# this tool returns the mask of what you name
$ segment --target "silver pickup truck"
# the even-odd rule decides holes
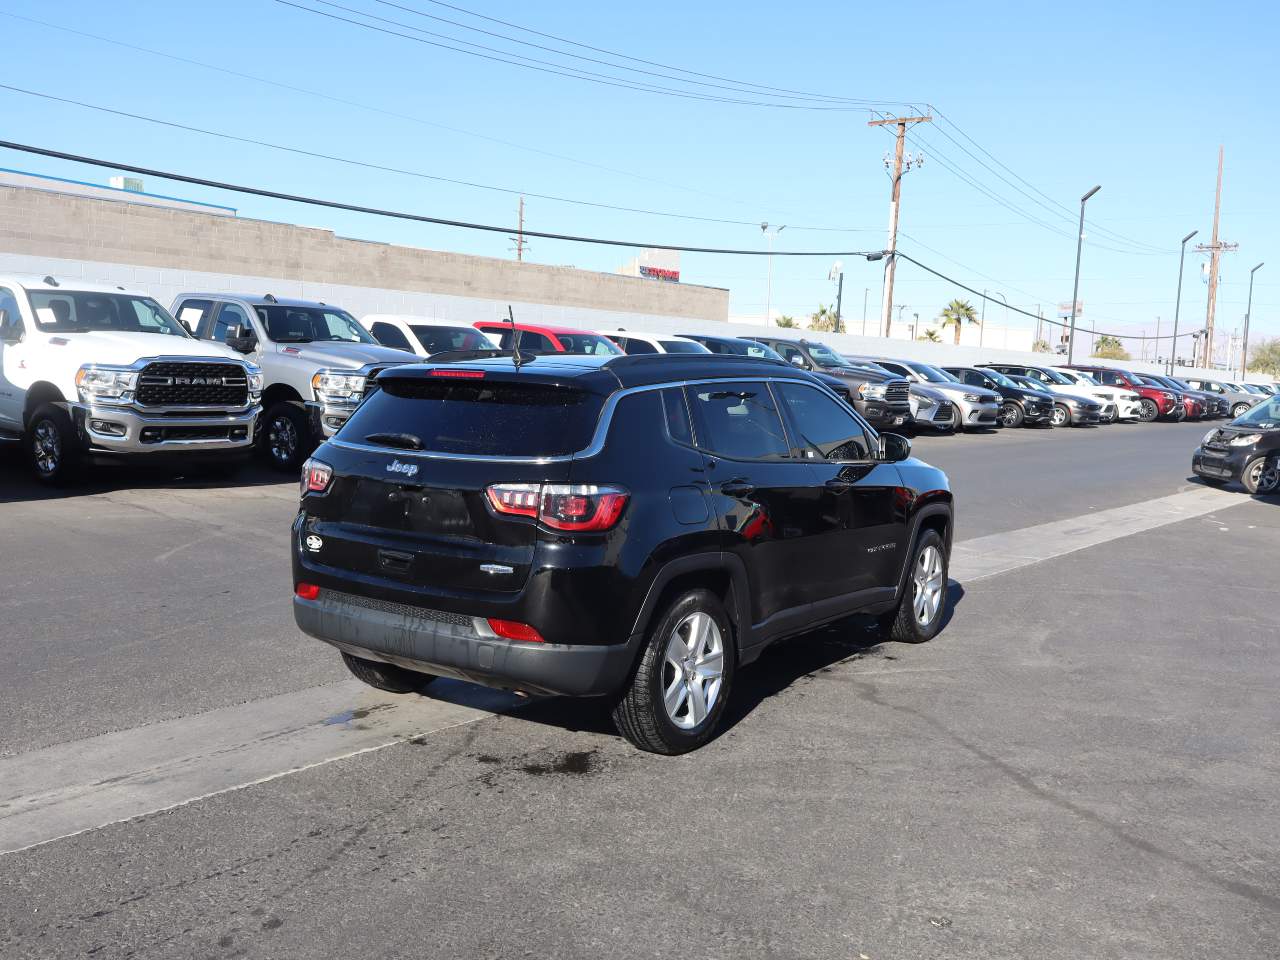
[[[174,301],[171,313],[199,339],[224,343],[261,368],[265,383],[259,434],[260,448],[274,466],[285,471],[296,471],[313,447],[338,431],[362,400],[371,379],[385,367],[416,361],[414,354],[380,345],[350,314],[335,305],[258,294],[182,293]]]

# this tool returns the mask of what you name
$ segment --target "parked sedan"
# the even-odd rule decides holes
[[[1101,422],[1102,404],[1092,398],[1059,392],[1050,392],[1043,383],[1025,376],[1013,374],[1006,374],[1007,378],[1016,385],[1029,390],[1040,390],[1053,405],[1051,423],[1056,427],[1069,426],[1096,425]]]
[[[1250,494],[1274,492],[1280,483],[1277,473],[1277,460],[1280,456],[1280,397],[1273,397],[1262,402],[1227,424],[1209,431],[1193,455],[1192,470],[1208,483],[1215,485],[1237,480]]]
[[[1197,390],[1184,381],[1172,377],[1156,374],[1144,374],[1144,378],[1157,384],[1166,386],[1185,395],[1190,395],[1202,408],[1202,419],[1215,419],[1222,416],[1230,416],[1229,404],[1225,400],[1211,393]]]
[[[1052,425],[1054,406],[1051,397],[1040,391],[1033,391],[1018,385],[994,369],[980,369],[972,367],[948,366],[941,369],[963,383],[995,391],[1001,395],[1000,419],[1003,426],[1012,427],[1027,425]]]
[[[1143,374],[1136,374],[1136,379],[1141,383],[1154,387],[1163,387],[1172,391],[1185,410],[1185,416],[1181,419],[1202,419],[1206,412],[1206,401],[1199,392],[1192,390],[1190,391],[1172,387],[1170,383],[1153,375]]]
[[[1259,402],[1260,398],[1250,392],[1233,388],[1227,382],[1223,381],[1193,377],[1189,377],[1185,380],[1192,388],[1222,397],[1229,403],[1231,415],[1238,418]]]
[[[1086,372],[1103,385],[1119,387],[1138,394],[1140,399],[1139,421],[1150,422],[1160,418],[1175,421],[1185,420],[1186,412],[1184,404],[1180,402],[1176,393],[1168,388],[1141,382],[1135,374],[1125,370],[1090,364],[1074,364],[1069,368]]]
[[[934,366],[918,361],[881,358],[862,358],[879,365],[893,373],[906,377],[911,382],[925,384],[943,393],[956,407],[955,425],[957,430],[1001,426],[1000,409],[1002,398],[998,392],[980,387],[969,386]]]
[[[983,369],[994,369],[1008,376],[1024,377],[1039,382],[1044,389],[1053,394],[1064,394],[1088,399],[1097,403],[1100,409],[1100,422],[1112,422],[1118,417],[1118,406],[1114,390],[1101,388],[1098,384],[1082,385],[1055,367],[997,363],[985,363],[977,365]],[[1060,426],[1065,423],[1054,423]]]
[[[1083,371],[1066,368],[1055,368],[1058,372],[1083,390],[1089,396],[1102,401],[1104,408],[1104,419],[1107,414],[1107,405],[1113,402],[1116,408],[1113,420],[1139,420],[1141,411],[1141,396],[1135,392],[1110,387],[1104,388],[1099,380]]]

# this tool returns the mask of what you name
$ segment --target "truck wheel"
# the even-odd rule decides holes
[[[943,538],[932,529],[924,531],[918,539],[912,556],[908,579],[908,588],[901,598],[897,610],[881,618],[881,631],[890,640],[908,643],[921,643],[932,639],[941,628],[947,607],[948,573],[949,563]]]
[[[347,667],[355,677],[371,687],[388,692],[401,694],[415,692],[421,687],[435,679],[434,675],[409,670],[389,664],[368,660],[343,652],[342,656]]]
[[[1051,418],[1051,422],[1054,427],[1062,427],[1071,425],[1071,414],[1069,408],[1064,405],[1059,404],[1055,404]]]
[[[728,700],[736,664],[732,630],[720,599],[707,589],[693,589],[679,596],[652,625],[633,677],[612,713],[619,732],[638,749],[668,755],[684,753],[705,744],[712,736]]]
[[[1024,415],[1020,407],[1015,403],[1006,403],[1001,407],[1000,414],[1000,420],[1003,426],[1009,428],[1015,428],[1021,426],[1024,420]]]
[[[1247,462],[1242,471],[1240,481],[1246,492],[1252,495],[1260,492],[1260,486],[1265,470],[1265,457],[1257,457]]]
[[[1234,405],[1231,409],[1231,415],[1233,418],[1237,418],[1248,412],[1251,407],[1246,403],[1241,403]]]
[[[77,474],[81,465],[82,453],[80,443],[70,417],[63,409],[52,404],[42,404],[34,413],[29,423],[25,436],[27,449],[34,472],[41,482],[55,486],[70,482]]]
[[[304,409],[299,403],[291,401],[279,401],[271,406],[265,414],[261,440],[264,452],[272,466],[283,472],[296,472],[311,449],[309,420]]]

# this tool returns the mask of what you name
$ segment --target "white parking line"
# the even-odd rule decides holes
[[[437,681],[431,697],[388,697],[353,679],[59,745],[0,760],[0,854],[12,852],[268,780],[487,717],[518,702],[514,696],[445,680]]]
[[[510,708],[519,701],[510,695],[443,680],[432,686],[431,697],[389,697],[351,680],[213,710],[209,712],[99,736],[0,759],[0,855],[160,811],[477,720]],[[1219,490],[1197,489],[1141,503],[957,543],[952,550],[951,576],[962,583],[970,583],[1153,528],[1204,515],[1248,498]]]

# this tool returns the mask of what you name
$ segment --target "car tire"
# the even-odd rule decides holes
[[[1060,404],[1055,404],[1050,422],[1055,427],[1067,427],[1072,425],[1072,419],[1070,411],[1067,406]]]
[[[688,591],[676,598],[652,624],[634,673],[612,713],[617,730],[640,750],[667,755],[682,754],[705,744],[714,734],[729,697],[736,668],[736,653],[733,631],[721,600],[709,590],[699,588]]]
[[[311,450],[309,419],[302,404],[295,401],[279,401],[272,405],[263,416],[261,438],[262,452],[272,466],[282,472],[296,472]]]
[[[435,679],[434,675],[413,671],[393,665],[365,659],[343,652],[342,657],[349,670],[357,679],[370,686],[386,692],[401,694],[417,692],[421,687]]]
[[[1273,456],[1267,459],[1262,472],[1259,477],[1257,487],[1257,494],[1268,495],[1280,492],[1280,457]]]
[[[887,639],[907,643],[921,643],[933,639],[941,628],[947,609],[949,560],[943,539],[937,531],[929,529],[922,532],[917,540],[911,556],[906,589],[900,599],[897,609],[881,618],[881,632]]]
[[[1010,428],[1022,427],[1025,417],[1021,408],[1018,404],[1010,402],[1002,405],[1000,412],[1000,422],[1003,427]]]
[[[1245,491],[1251,495],[1259,493],[1262,477],[1265,472],[1266,462],[1266,457],[1255,457],[1247,462],[1241,472],[1240,481]]]
[[[1153,400],[1143,397],[1139,403],[1139,407],[1138,418],[1140,422],[1147,423],[1153,422],[1159,418],[1159,408]]]
[[[1243,403],[1238,403],[1231,408],[1231,416],[1233,419],[1241,416],[1248,412],[1251,408],[1249,404],[1241,402]]]
[[[74,480],[79,474],[83,459],[83,452],[74,426],[68,413],[60,407],[48,402],[37,408],[29,421],[24,437],[24,444],[32,469],[39,481],[50,486],[62,486]]]

